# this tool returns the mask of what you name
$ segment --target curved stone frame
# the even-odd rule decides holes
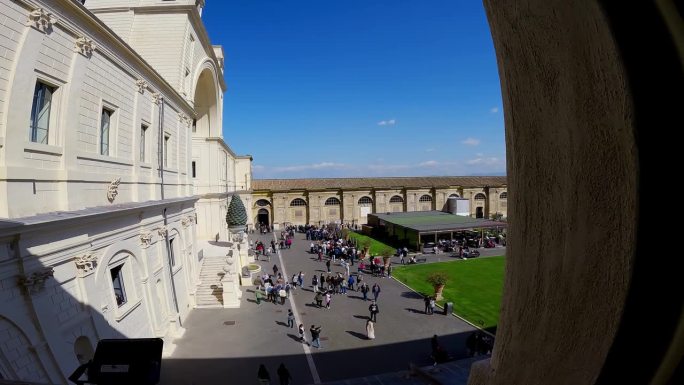
[[[641,2],[582,1],[574,2],[527,0],[513,3],[502,0],[484,0],[498,59],[506,124],[509,223],[506,276],[497,337],[492,358],[472,364],[469,385],[519,383],[548,384],[681,383],[684,379],[684,320],[681,316],[684,293],[681,286],[681,269],[667,269],[672,256],[666,255],[653,264],[652,228],[663,228],[662,201],[657,198],[662,189],[656,178],[662,174],[663,164],[680,151],[677,141],[667,140],[667,127],[684,127],[684,118],[679,111],[684,103],[684,65],[681,11],[672,0]],[[647,331],[646,314],[657,317],[657,332]],[[588,191],[610,191],[610,194],[592,194]]]

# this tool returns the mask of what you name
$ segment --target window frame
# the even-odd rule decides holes
[[[100,110],[100,127],[98,133],[99,140],[98,141],[98,153],[103,156],[114,156],[113,151],[111,144],[111,137],[113,129],[116,110],[109,105],[103,103],[103,104]],[[104,118],[106,115],[108,120],[107,124],[106,137],[104,130]],[[106,138],[106,152],[104,147],[105,145],[105,136]]]
[[[295,198],[290,202],[289,207],[303,207],[307,206],[307,204],[305,200],[301,198]],[[303,204],[298,204],[300,203],[295,204],[295,202],[301,202],[299,201],[303,202]]]
[[[473,200],[478,200],[485,201],[487,200],[487,196],[483,193],[481,192],[474,195]]]
[[[54,143],[54,134],[53,136],[53,140],[50,140],[51,134],[50,126],[54,125],[56,108],[56,95],[60,87],[46,81],[38,76],[35,82],[34,90],[33,94],[29,119],[29,142],[44,145],[49,145]],[[50,98],[48,112],[46,121],[47,125],[44,136],[45,142],[37,140],[38,126],[35,122],[36,108],[36,99],[38,88],[41,84],[44,88],[50,90]]]
[[[110,275],[112,292],[114,297],[114,301],[119,309],[125,306],[129,302],[128,297],[126,293],[126,289],[124,269],[126,262],[125,260],[120,263],[118,263],[114,266],[110,266],[109,271]],[[115,284],[115,280],[118,280],[123,299],[120,304],[117,296]],[[115,278],[114,274],[114,270],[118,270]]]
[[[394,195],[389,199],[389,203],[392,204],[404,203],[404,198],[399,195]],[[393,199],[398,197],[399,201]]]
[[[169,147],[171,136],[169,133],[164,133],[163,152],[163,164],[165,169],[169,169]]]
[[[143,121],[140,125],[139,148],[139,161],[142,163],[147,163],[147,131],[150,125]]]
[[[433,201],[433,199],[431,195],[427,194],[422,194],[424,195],[421,195],[418,201],[418,202],[423,203],[432,203]],[[427,196],[427,199],[423,199],[426,198]]]
[[[328,197],[324,203],[324,206],[340,206],[341,204],[341,202],[339,198],[335,197]]]

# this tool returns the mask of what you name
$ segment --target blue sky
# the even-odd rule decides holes
[[[501,174],[505,172],[505,149],[500,87],[494,50],[482,3],[475,0],[324,0],[213,0],[207,2],[203,17],[213,44],[222,44],[225,54],[225,76],[228,88],[224,98],[224,138],[236,153],[253,155],[254,178],[462,175]]]

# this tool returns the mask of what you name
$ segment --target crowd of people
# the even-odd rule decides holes
[[[313,293],[312,305],[320,309],[329,310],[333,309],[333,297],[337,295],[345,295],[349,292],[362,293],[360,299],[371,302],[368,308],[368,318],[365,325],[366,337],[369,341],[375,339],[376,328],[380,309],[379,301],[381,290],[380,284],[376,281],[371,285],[364,279],[368,275],[375,277],[391,277],[392,271],[391,261],[386,261],[361,250],[354,241],[342,238],[342,225],[321,227],[313,226],[289,226],[280,232],[278,240],[273,240],[267,245],[260,241],[253,244],[257,255],[263,255],[267,257],[281,249],[287,249],[292,246],[296,233],[304,233],[312,259],[325,266],[325,272],[311,274],[311,278],[307,280]],[[258,305],[264,298],[271,303],[284,305],[291,292],[304,286],[306,273],[302,271],[293,274],[289,279],[283,276],[277,265],[273,265],[272,272],[265,273],[260,276],[260,285],[255,291]],[[469,354],[486,354],[491,351],[492,339],[481,332],[468,338],[467,347]],[[321,348],[320,337],[322,326],[311,325],[308,329],[310,337],[307,341],[305,324],[299,323],[297,327],[300,341],[315,348]],[[435,363],[448,361],[450,357],[446,350],[439,343],[434,335],[431,355]],[[435,313],[436,301],[435,296],[424,296],[425,314],[430,315]],[[396,254],[402,263],[415,263],[415,255],[408,258],[408,248],[396,249]],[[295,316],[290,308],[287,314],[287,326],[291,328],[295,327]],[[336,265],[343,269],[333,272],[332,267]],[[358,264],[355,272],[350,272],[350,267]]]

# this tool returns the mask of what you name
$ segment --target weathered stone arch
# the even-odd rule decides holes
[[[663,226],[658,196],[662,187],[658,180],[666,157],[678,153],[678,143],[667,139],[667,127],[684,127],[684,116],[679,112],[684,104],[684,55],[681,11],[673,1],[637,2],[534,0],[516,1],[484,0],[498,59],[506,124],[509,225],[506,275],[501,315],[495,348],[491,359],[474,364],[468,384],[551,384],[681,383],[683,379],[684,319],[680,318],[684,302],[680,269],[666,268],[676,256],[665,256],[654,264],[650,232]],[[651,330],[643,318],[646,313],[657,318],[657,330]],[[656,141],[658,153],[648,153]],[[611,191],[607,194],[588,194],[592,191]]]

